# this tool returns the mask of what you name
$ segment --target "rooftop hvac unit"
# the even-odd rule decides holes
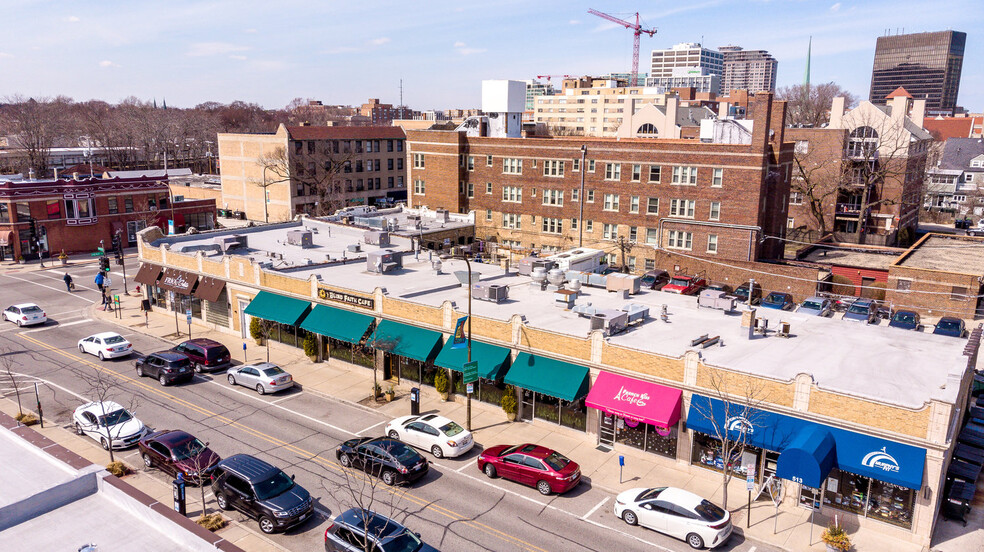
[[[246,235],[227,235],[225,236],[218,236],[213,238],[213,243],[218,244],[223,252],[225,252],[236,249],[248,249],[248,241]]]
[[[390,272],[402,267],[402,253],[390,250],[383,250],[379,251],[367,252],[367,269],[369,272],[382,273]]]
[[[287,232],[287,244],[307,248],[313,246],[312,237],[312,232],[308,230],[291,230]]]
[[[553,268],[555,264],[554,262],[546,259],[535,257],[527,257],[519,261],[519,274],[528,276],[532,274],[533,269],[537,267],[543,267],[546,272]]]
[[[390,237],[388,232],[372,230],[364,232],[364,240],[366,244],[370,244],[377,245],[381,247],[385,247],[390,245]]]
[[[626,328],[628,317],[627,313],[620,311],[604,309],[596,311],[591,318],[591,328],[595,330],[599,322],[607,335],[613,335],[622,331]]]
[[[361,252],[361,245],[357,243],[355,244],[351,244],[346,247],[346,250],[350,252],[356,253]]]
[[[447,209],[435,209],[435,220],[439,222],[447,222],[450,220],[449,213]]]
[[[472,295],[474,299],[499,303],[508,299],[508,286],[499,284],[493,284],[485,282],[480,282],[472,285]]]

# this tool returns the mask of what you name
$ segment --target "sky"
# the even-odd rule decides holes
[[[968,32],[958,103],[976,113],[984,110],[984,38],[972,31],[984,28],[983,0],[948,0],[944,3],[908,0],[695,0],[582,1],[526,0],[443,1],[213,0],[2,0],[4,39],[0,44],[0,99],[17,94],[32,97],[65,95],[79,101],[99,99],[114,103],[131,96],[187,108],[209,100],[226,103],[239,99],[269,108],[282,108],[295,98],[317,99],[327,104],[359,105],[371,98],[398,105],[402,78],[404,104],[416,109],[479,108],[482,79],[529,79],[541,75],[597,75],[631,70],[633,32],[588,13],[589,7],[632,21],[638,9],[645,27],[658,29],[655,37],[642,36],[639,72],[647,70],[650,52],[684,42],[700,42],[713,49],[727,44],[769,51],[778,61],[779,87],[803,82],[808,40],[812,37],[812,83],[835,82],[862,98],[867,98],[876,38],[887,33],[953,30]]]

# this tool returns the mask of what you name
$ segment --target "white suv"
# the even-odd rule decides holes
[[[422,416],[406,416],[395,419],[386,425],[385,432],[390,438],[400,440],[410,445],[429,451],[437,458],[448,457],[457,457],[469,451],[475,444],[471,433],[452,420],[435,414],[429,414]]]

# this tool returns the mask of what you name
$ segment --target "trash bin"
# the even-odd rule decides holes
[[[419,387],[412,387],[410,391],[410,395],[411,415],[420,415],[420,391]]]

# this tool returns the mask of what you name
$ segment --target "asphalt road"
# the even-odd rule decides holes
[[[294,551],[322,551],[328,518],[360,503],[395,518],[422,535],[425,541],[445,551],[495,550],[558,551],[690,551],[685,543],[639,527],[630,527],[612,515],[613,498],[609,492],[593,487],[588,479],[567,495],[543,497],[535,490],[501,479],[489,480],[474,465],[480,445],[461,458],[434,460],[428,475],[411,487],[364,486],[358,476],[348,475],[336,462],[334,451],[339,442],[357,435],[380,435],[386,419],[364,408],[298,389],[271,396],[228,385],[223,375],[199,376],[185,385],[162,387],[154,380],[137,378],[132,359],[100,361],[77,350],[78,339],[102,331],[120,331],[119,327],[86,318],[85,309],[98,300],[90,269],[72,270],[78,290],[70,295],[61,280],[62,271],[0,273],[0,309],[18,302],[35,302],[45,309],[50,320],[45,326],[18,328],[12,324],[0,325],[0,346],[16,352],[13,370],[26,376],[22,384],[39,381],[45,421],[70,427],[72,411],[94,392],[81,375],[99,373],[113,382],[113,399],[122,404],[136,403],[134,413],[150,427],[182,429],[210,442],[210,447],[224,457],[237,453],[251,453],[284,469],[315,496],[318,516],[286,533],[271,536],[278,543]],[[143,354],[167,348],[173,344],[124,329],[122,333]],[[775,547],[744,540],[738,528],[722,550],[773,551]],[[134,448],[119,453],[130,465],[143,467]],[[189,492],[189,502],[198,501],[196,492]],[[135,274],[137,266],[127,266],[127,275]],[[114,276],[114,287],[122,285],[119,276]]]

